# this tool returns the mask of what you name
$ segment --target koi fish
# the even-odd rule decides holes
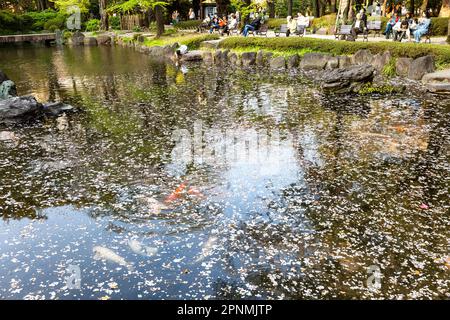
[[[165,202],[172,202],[180,198],[182,194],[186,188],[187,187],[186,184],[182,183],[167,197],[166,196]]]
[[[149,247],[142,244],[142,243],[135,239],[132,239],[128,241],[128,244],[132,251],[138,254],[149,257],[154,255],[157,253],[158,249],[153,247]]]
[[[116,263],[122,266],[126,267],[130,270],[132,270],[132,264],[128,263],[124,258],[120,256],[110,249],[100,246],[95,246],[93,249],[94,255],[94,259],[97,260],[104,260]]]
[[[202,248],[202,252],[200,256],[195,260],[195,262],[199,262],[203,260],[203,259],[211,254],[213,250],[213,248],[218,239],[216,236],[211,236],[205,243]]]

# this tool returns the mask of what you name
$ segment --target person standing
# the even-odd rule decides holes
[[[190,20],[194,20],[196,18],[195,13],[192,7],[191,9],[190,7],[188,17]]]

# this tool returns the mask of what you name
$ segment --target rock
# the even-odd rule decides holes
[[[84,45],[87,46],[97,46],[97,39],[94,37],[85,37],[84,40]]]
[[[284,70],[286,67],[286,59],[282,56],[278,56],[280,57],[275,57],[270,60],[270,68],[273,70]]]
[[[229,51],[228,49],[226,50],[216,50],[214,54],[214,62],[217,64],[223,64],[227,62],[228,61],[228,57]]]
[[[179,44],[177,43],[172,43],[174,44],[166,45],[163,47],[163,51],[165,56],[172,56],[174,55],[176,51],[179,46]]]
[[[324,27],[320,27],[322,28],[317,29],[315,33],[315,34],[322,35],[327,35],[328,33],[328,28]]]
[[[428,73],[434,72],[434,60],[432,56],[428,55],[428,56],[421,57],[416,59],[412,61],[408,72],[408,77],[409,79],[418,80],[422,79],[423,76]]]
[[[338,56],[339,64],[339,68],[342,68],[347,67],[352,65],[352,58],[349,56]]]
[[[6,75],[1,69],[0,72],[0,84],[7,80],[9,80],[9,79]]]
[[[271,52],[264,52],[264,60],[265,62],[270,61],[270,60],[273,56],[273,53]]]
[[[362,50],[358,50],[352,57],[352,64],[371,64],[373,59],[373,56],[369,49],[360,49]]]
[[[207,40],[209,41],[204,41],[200,44],[200,48],[213,49],[217,49],[221,40]]]
[[[243,54],[242,52],[241,59],[242,65],[245,67],[253,65],[255,65],[256,61],[256,52],[244,52]]]
[[[240,65],[240,61],[239,58],[236,53],[232,52],[233,53],[229,53],[228,58],[229,63],[232,64],[236,65]]]
[[[35,115],[42,110],[42,105],[36,101],[35,97],[29,96],[25,96],[21,97],[15,97],[3,100],[0,100],[0,122],[11,120],[22,117],[28,116]]]
[[[5,99],[6,99],[17,96],[16,86],[14,82],[10,80],[4,80],[0,85],[0,100]]]
[[[386,51],[382,53],[379,53],[373,56],[372,65],[377,71],[381,73],[384,67],[388,64],[392,57],[390,52],[388,51]]]
[[[435,93],[450,94],[450,69],[445,69],[447,70],[443,70],[432,73],[425,74],[422,78],[422,83],[426,86],[428,90]]]
[[[339,57],[332,57],[334,56],[330,57],[326,65],[326,69],[334,69],[339,67]]]
[[[71,40],[72,41],[72,45],[79,46],[84,44],[84,39],[85,37],[83,33],[78,30],[77,31],[73,33]]]
[[[327,54],[317,53],[306,53],[303,57],[300,63],[300,67],[303,69],[307,70],[318,69],[324,69],[326,66],[331,56]]]
[[[0,141],[13,141],[18,140],[17,136],[12,132],[10,131],[0,131]]]
[[[56,37],[55,41],[58,46],[59,46],[64,44],[64,40],[63,31],[59,30],[55,30],[55,39]]]
[[[152,56],[161,58],[165,56],[166,53],[163,47],[159,46],[152,46],[154,47],[149,47],[148,51],[147,51],[149,55],[153,55]]]
[[[287,65],[288,69],[293,69],[298,67],[300,62],[300,57],[296,54],[293,55],[288,57],[287,61]]]
[[[263,66],[265,65],[265,61],[264,52],[263,50],[259,50],[257,53],[256,58],[256,64],[259,66]]]
[[[181,55],[180,61],[199,61],[203,60],[202,50],[194,50],[192,51],[190,51],[185,54]]]
[[[212,52],[208,51],[202,51],[202,57],[203,61],[210,63],[213,62],[213,57]]]
[[[97,37],[97,41],[98,45],[110,45],[112,42],[112,40],[110,36],[108,35],[100,35],[98,36]]]
[[[76,109],[72,106],[61,102],[49,102],[44,104],[42,110],[43,108],[44,113],[55,116],[60,114],[66,112],[74,111]]]
[[[397,58],[396,63],[396,74],[403,77],[407,77],[411,63],[414,60],[411,58]]]
[[[348,67],[343,68],[335,69],[331,71],[324,71],[321,76],[320,80],[322,89],[326,91],[332,91],[338,93],[344,93],[357,92],[361,87],[364,83],[371,82],[373,79],[375,70],[372,65],[367,64],[365,65],[356,65]]]

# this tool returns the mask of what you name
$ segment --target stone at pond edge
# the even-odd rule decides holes
[[[381,73],[386,65],[388,64],[392,57],[390,52],[388,51],[386,51],[382,53],[379,53],[373,56],[373,59],[371,63],[374,68],[379,72]]]
[[[232,52],[230,54],[229,52],[228,58],[228,62],[229,60],[230,64],[239,65],[240,61],[238,55],[236,53]]]
[[[300,57],[296,54],[295,55],[289,56],[287,60],[287,67],[290,69],[297,68],[299,65],[300,61]]]
[[[398,76],[407,77],[411,63],[414,60],[411,58],[397,58],[395,68],[396,66],[396,73]]]
[[[183,61],[199,61],[203,60],[202,50],[194,50],[192,51],[190,51],[183,55],[182,54],[180,60]]]
[[[3,81],[0,85],[0,100],[9,98],[17,96],[16,86],[14,82],[10,80],[5,80],[7,81]]]
[[[72,41],[72,45],[79,46],[84,44],[84,38],[85,38],[84,34],[79,31],[75,31],[77,32],[74,32],[71,39]]]
[[[265,60],[264,52],[263,50],[259,50],[257,53],[256,58],[256,64],[259,66],[264,66],[266,61]]]
[[[305,70],[322,69],[326,67],[327,63],[331,57],[331,55],[319,53],[306,53],[303,57],[300,63],[300,67]]]
[[[74,111],[75,108],[73,106],[59,102],[48,102],[44,104],[43,105],[43,109],[44,113],[55,116],[62,113]]]
[[[256,62],[256,52],[243,52],[241,56],[241,60],[242,64],[244,67],[254,65]]]
[[[326,65],[326,69],[334,69],[339,67],[339,57],[330,56],[328,61]]]
[[[436,93],[450,94],[450,69],[445,69],[447,70],[443,70],[432,73],[425,74],[422,79],[422,83],[426,86],[429,91]]]
[[[356,64],[354,65],[361,64],[371,64],[373,59],[373,56],[369,49],[362,49],[360,50],[358,50],[352,57],[352,64]]]
[[[84,45],[87,46],[97,46],[97,39],[94,37],[85,37],[84,40]]]
[[[409,66],[408,77],[409,79],[418,80],[422,79],[423,76],[428,73],[434,72],[434,60],[432,56],[428,55],[428,56],[421,57],[416,59],[412,61],[410,67]]]
[[[1,70],[0,71],[0,84],[4,81],[9,80],[9,79],[5,73]]]
[[[108,35],[101,35],[97,36],[97,43],[100,45],[110,45],[112,41],[111,37]]]
[[[344,68],[335,69],[331,71],[324,71],[320,77],[321,86],[322,90],[340,93],[358,92],[362,85],[373,80],[375,70],[372,65],[367,64],[365,65],[356,65]]]
[[[282,56],[278,56],[280,57],[275,57],[270,60],[270,68],[273,70],[284,70],[286,67],[286,59]]]
[[[0,100],[0,122],[16,118],[32,115],[36,115],[36,113],[42,110],[42,105],[36,101],[35,97],[29,96],[25,96],[21,97],[15,97],[3,100]]]
[[[338,57],[339,63],[339,68],[343,68],[352,65],[352,58],[349,56],[340,56]]]

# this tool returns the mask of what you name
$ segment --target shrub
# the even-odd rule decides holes
[[[439,17],[434,17],[436,18],[431,18],[431,27],[432,35],[439,36],[443,36],[448,34],[448,28],[449,18]]]
[[[450,64],[450,46],[442,45],[389,42],[368,42],[370,43],[341,41],[321,39],[292,37],[288,38],[259,38],[229,37],[220,42],[220,48],[236,49],[250,47],[256,49],[262,49],[274,51],[303,51],[306,49],[316,52],[330,53],[336,55],[350,55],[361,49],[368,49],[374,54],[386,51],[390,51],[393,57],[406,57],[415,58],[431,54],[434,57],[437,64],[446,65]]]
[[[139,26],[134,26],[132,29],[133,32],[141,32],[142,30],[143,29]]]
[[[120,30],[121,26],[120,25],[120,17],[118,16],[110,16],[108,22],[109,20],[109,24],[111,28],[111,29],[116,30]]]
[[[60,30],[65,28],[66,18],[66,16],[62,14],[58,14],[57,16],[51,19],[44,23],[44,30],[53,31],[60,29]]]
[[[285,18],[279,18],[275,19],[268,19],[268,25],[269,29],[275,29],[280,28],[281,24],[285,24],[287,23]]]
[[[98,19],[91,19],[86,22],[85,29],[86,31],[91,32],[100,30],[100,20]]]
[[[69,39],[73,36],[73,32],[69,31],[70,30],[66,30],[63,32],[63,36],[64,40],[68,40]]]
[[[179,30],[183,30],[196,29],[199,27],[202,21],[200,20],[189,20],[187,21],[181,21],[178,23],[174,25],[174,28]]]
[[[31,29],[34,31],[40,31],[44,29],[44,26],[46,22],[57,17],[58,13],[55,11],[51,9],[46,9],[48,10],[37,12],[29,12],[23,15],[25,16],[32,20],[32,24]]]
[[[216,40],[220,38],[218,35],[214,34],[209,34],[205,35],[201,35],[193,37],[186,38],[185,40],[180,41],[180,44],[184,44],[185,45],[191,50],[198,49],[200,46],[201,42],[211,40]]]

